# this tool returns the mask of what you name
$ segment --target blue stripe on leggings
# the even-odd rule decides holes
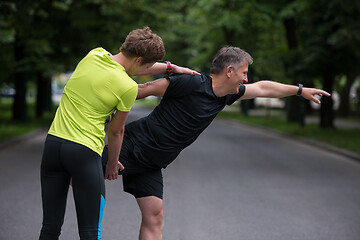
[[[103,195],[101,195],[100,208],[99,218],[98,229],[98,238],[96,239],[100,240],[101,238],[101,226],[103,215],[104,210],[105,206],[105,199]]]

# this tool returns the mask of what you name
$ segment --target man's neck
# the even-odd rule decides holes
[[[212,87],[214,94],[218,97],[222,97],[228,94],[225,88],[224,89],[224,84],[223,84],[226,79],[223,76],[215,74],[210,74],[210,75],[212,79]]]

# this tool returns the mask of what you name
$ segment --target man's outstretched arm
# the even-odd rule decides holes
[[[153,96],[162,97],[164,94],[169,85],[170,81],[169,80],[165,78],[161,78],[153,81],[147,82],[143,84],[138,84],[138,94],[136,99],[142,99],[148,96]]]
[[[260,81],[255,83],[250,84],[246,84],[246,89],[244,95],[238,100],[251,99],[258,97],[280,98],[298,94],[299,88],[298,86],[283,84],[271,81]],[[319,89],[313,88],[309,88],[303,87],[301,91],[301,96],[318,104],[320,103],[320,100],[315,97],[316,95],[321,96],[330,96],[330,94],[325,91]]]

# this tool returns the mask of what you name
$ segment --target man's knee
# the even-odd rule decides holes
[[[143,224],[149,227],[159,227],[161,228],[163,220],[163,209],[162,200],[156,197],[152,196],[148,197],[140,198],[137,199],[142,215],[142,224]]]
[[[162,228],[163,218],[163,210],[162,208],[160,209],[154,209],[154,211],[148,212],[145,214],[144,212],[142,215],[144,225],[145,223],[147,226],[158,227]]]

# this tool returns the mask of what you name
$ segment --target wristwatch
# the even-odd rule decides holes
[[[173,69],[172,68],[171,62],[169,61],[167,61],[165,62],[167,66],[165,74],[166,73],[167,74],[171,74]]]
[[[303,85],[302,84],[298,84],[298,90],[296,96],[301,96]]]

